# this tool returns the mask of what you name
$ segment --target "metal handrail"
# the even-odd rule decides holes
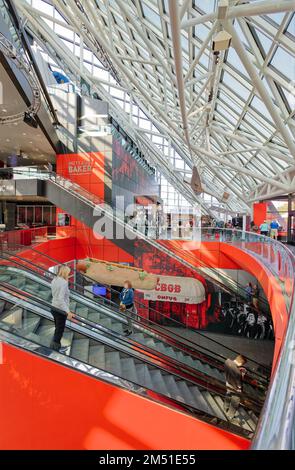
[[[292,300],[290,310],[288,327],[280,350],[276,368],[272,376],[265,403],[259,420],[258,425],[252,444],[252,449],[257,450],[295,450],[295,346],[295,294],[293,290]],[[292,254],[292,260],[295,267],[295,259]]]

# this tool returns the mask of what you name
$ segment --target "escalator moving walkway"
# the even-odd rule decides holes
[[[67,347],[67,355],[72,358],[142,387],[163,397],[170,398],[180,404],[184,404],[194,414],[203,414],[204,419],[215,425],[229,428],[238,434],[251,435],[255,430],[258,418],[251,409],[240,406],[236,417],[229,423],[223,411],[224,397],[217,393],[213,393],[200,386],[173,373],[163,369],[156,364],[149,363],[134,354],[121,351],[115,348],[115,343],[111,343],[106,340],[99,341],[84,333],[78,325],[70,323],[66,330],[61,344]],[[28,307],[28,301],[18,294],[11,289],[2,289],[0,296],[0,329],[3,329],[44,347],[48,348],[53,334],[54,324],[51,318],[50,307],[33,305]]]
[[[186,370],[201,374],[212,378],[216,381],[220,382],[223,388],[225,384],[225,378],[222,363],[214,363],[202,353],[198,355],[190,353],[189,349],[185,348],[180,348],[178,345],[169,343],[169,338],[164,338],[158,330],[154,332],[139,324],[134,323],[134,333],[131,340],[148,347],[152,350],[165,356],[171,360],[176,361],[181,365],[185,366]],[[123,335],[124,325],[122,315],[106,306],[89,300],[76,293],[71,292],[71,311],[88,321],[92,322],[120,335]],[[51,302],[51,293],[50,284],[43,279],[39,279],[36,275],[20,269],[3,266],[0,269],[0,282],[13,286],[44,301]],[[265,393],[255,386],[249,383],[245,383],[244,387],[244,391],[251,400],[263,403]]]

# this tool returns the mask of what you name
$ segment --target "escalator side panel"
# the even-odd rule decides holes
[[[30,353],[3,342],[2,351],[4,367],[0,367],[0,409],[1,417],[0,448],[5,449],[122,449],[196,449],[200,450],[221,449],[236,450],[249,448],[249,441],[179,412],[124,390]]]
[[[44,196],[51,202],[58,207],[72,215],[76,219],[83,223],[88,227],[92,229],[95,227],[95,223],[100,219],[94,212],[94,208],[87,202],[75,197],[75,194],[67,191],[63,188],[55,184],[49,180],[44,180]],[[134,239],[134,234],[130,232],[129,233],[125,227],[125,238],[116,237],[116,222],[113,220],[106,219],[106,223],[111,224],[113,237],[107,237],[108,241],[112,242],[117,246],[132,256],[134,255],[134,243],[132,235]]]

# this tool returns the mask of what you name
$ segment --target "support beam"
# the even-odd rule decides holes
[[[178,0],[169,0],[169,9],[173,49],[175,66],[175,70],[177,82],[177,87],[182,119],[184,135],[189,149],[190,151],[190,138],[188,130],[187,112],[186,107],[185,92],[183,74],[183,68],[182,51],[181,42],[180,19],[180,12],[178,4]]]
[[[276,13],[294,11],[294,0],[286,0],[282,1],[270,0],[265,0],[258,2],[253,2],[242,5],[231,7],[228,12],[226,19],[231,19],[239,17],[263,15],[264,14],[272,14]],[[184,20],[181,24],[181,29],[188,29],[191,27],[210,21],[214,21],[217,17],[217,12],[206,15],[198,16],[196,18],[192,18],[188,20]]]
[[[291,155],[295,158],[295,146],[292,135],[289,130],[285,125],[270,97],[268,92],[261,80],[257,72],[255,67],[248,57],[248,54],[237,33],[232,25],[228,21],[227,26],[227,30],[232,36],[232,43],[243,65],[247,71],[253,84],[258,92],[260,96],[272,118],[276,126],[290,151]],[[294,0],[293,2],[293,8],[294,6]]]
[[[212,153],[203,148],[198,147],[196,146],[192,146],[192,150],[207,157],[220,163],[224,166],[235,170],[239,173],[247,175],[258,180],[266,182],[275,185],[285,191],[287,190],[288,186],[271,178],[265,176],[259,173],[254,173],[253,171],[246,168],[240,165],[231,162],[223,158],[217,156],[217,154]]]

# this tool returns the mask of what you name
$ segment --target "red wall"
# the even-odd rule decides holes
[[[267,203],[254,203],[253,206],[253,220],[256,226],[257,225],[258,227],[266,220],[267,216]]]
[[[9,345],[3,344],[3,361],[0,365],[0,409],[1,421],[0,450],[17,449],[54,449],[93,450],[106,449],[110,450],[181,449],[208,450],[213,449],[231,450],[248,449],[249,441],[216,428],[182,413],[101,381]]]
[[[56,173],[78,184],[83,188],[95,195],[103,199],[105,194],[105,158],[103,148],[101,152],[94,152],[74,154],[56,155]],[[76,165],[78,172],[70,171],[71,167],[73,170]],[[77,162],[77,165],[72,164]]]
[[[104,200],[106,193],[111,189],[107,186],[111,184],[110,175],[110,170],[106,169],[106,165],[110,166],[111,158],[111,148],[110,143],[102,144],[101,152],[94,152],[77,154],[57,155],[57,174],[62,176],[76,183],[94,195]],[[134,257],[121,249],[109,240],[102,238],[97,239],[93,234],[93,230],[71,216],[71,225],[75,228],[76,245],[75,259],[82,259],[86,257],[91,257],[116,262],[126,262],[133,263]],[[82,167],[77,169],[82,171],[77,174],[68,170],[74,168],[73,161]],[[58,208],[57,213],[62,211]]]

